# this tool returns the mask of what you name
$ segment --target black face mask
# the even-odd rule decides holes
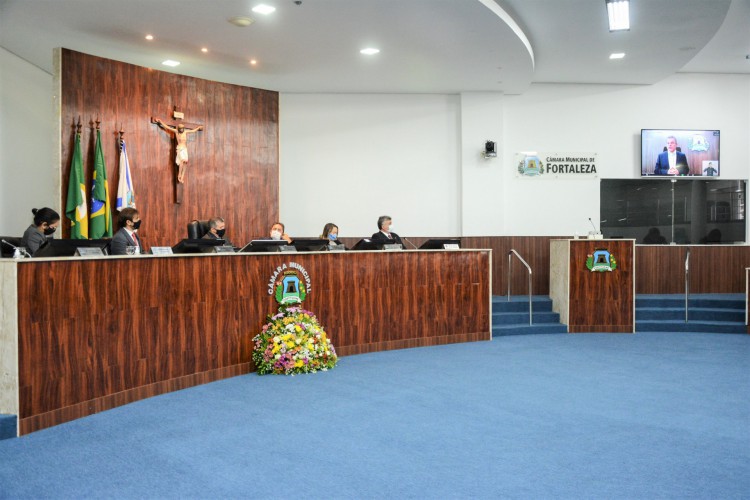
[[[48,227],[43,230],[43,231],[46,236],[49,236],[55,233],[56,229],[56,227]]]
[[[133,228],[134,230],[138,230],[141,224],[142,220],[138,220],[138,221],[133,223]]]
[[[223,238],[225,234],[226,229],[218,229],[216,230],[216,234],[219,238]]]

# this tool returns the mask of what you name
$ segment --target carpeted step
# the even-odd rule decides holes
[[[492,318],[492,325],[511,324],[520,324],[525,322],[528,323],[529,314],[528,310],[521,312],[513,312],[493,313]],[[535,310],[533,312],[533,323],[559,323],[559,314],[554,312],[542,312]]]
[[[743,294],[698,294],[688,296],[688,308],[740,309],[744,311],[745,305],[745,300]],[[684,310],[685,299],[684,295],[679,294],[665,295],[645,295],[641,294],[636,297],[636,308],[643,307],[650,307],[671,308],[682,307]]]
[[[743,322],[725,322],[713,321],[709,322],[703,321],[690,321],[686,323],[682,321],[638,320],[636,323],[636,332],[696,332],[719,333],[746,333],[746,327]]]
[[[495,337],[513,335],[546,334],[550,334],[567,333],[567,326],[557,323],[542,323],[531,325],[527,323],[515,324],[493,325],[492,332],[492,336]]]
[[[688,320],[712,322],[710,321],[731,322],[744,322],[745,313],[743,309],[739,310],[735,309],[717,308],[688,308]],[[640,307],[636,309],[636,321],[643,320],[684,320],[685,316],[684,303],[682,307],[659,308],[651,307]]]
[[[529,307],[528,296],[512,296],[510,301],[505,297],[492,296],[492,307],[493,313],[504,312],[520,312],[524,311],[528,312]],[[547,312],[552,310],[552,300],[547,296],[532,296],[532,308],[534,312]]]

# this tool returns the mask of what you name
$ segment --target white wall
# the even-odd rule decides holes
[[[58,168],[55,161],[54,149],[57,145],[53,100],[53,76],[26,62],[0,47],[0,235],[20,236],[32,221],[31,208],[48,206],[60,212]]]
[[[462,215],[462,236],[480,236],[492,234],[504,234],[504,222],[505,202],[503,194],[504,172],[503,95],[498,93],[463,93],[461,97],[461,123],[460,146],[462,153],[460,169],[462,182],[461,189],[461,204],[457,209]],[[484,158],[481,154],[488,139],[496,143],[497,158]]]
[[[460,213],[458,209],[459,183],[457,134],[459,118],[459,101],[456,95],[359,95],[281,94],[280,99],[280,214],[289,234],[300,236],[319,236],[325,223],[333,222],[338,225],[342,236],[368,236],[377,231],[377,220],[380,215],[391,215],[394,231],[402,236],[451,235],[460,233]]]
[[[640,129],[647,128],[721,129],[721,176],[726,179],[747,179],[750,175],[750,75],[735,75],[678,74],[652,86],[626,86],[537,84],[521,96],[505,97],[505,160],[507,175],[505,185],[506,235],[552,235],[584,233],[590,229],[588,216],[596,221],[599,213],[599,180],[573,181],[550,178],[519,178],[514,175],[513,159],[516,152],[532,150],[554,152],[598,152],[598,172],[601,178],[634,178],[640,176]]]

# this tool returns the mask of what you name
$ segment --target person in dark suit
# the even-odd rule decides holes
[[[21,246],[25,247],[32,256],[37,250],[51,238],[59,225],[60,217],[56,211],[48,207],[44,207],[40,209],[33,208],[32,212],[34,216],[33,224],[28,227],[23,234]]]
[[[225,240],[224,246],[233,246],[231,242],[228,238],[225,238],[226,226],[225,220],[220,217],[216,217],[209,219],[209,231],[201,238],[205,239],[218,240]]]
[[[658,155],[654,171],[654,175],[687,175],[690,170],[688,164],[686,155],[680,151],[677,151],[677,140],[673,135],[667,138],[667,150]]]
[[[401,244],[403,246],[401,239],[397,234],[391,231],[392,219],[390,216],[382,216],[378,218],[378,225],[379,231],[373,234],[371,238],[374,241],[381,243]]]
[[[133,208],[123,208],[120,212],[118,218],[118,223],[120,230],[113,236],[110,246],[110,255],[127,255],[127,247],[135,247],[135,254],[139,254],[144,252],[140,239],[137,232],[141,224],[141,219],[137,210]]]

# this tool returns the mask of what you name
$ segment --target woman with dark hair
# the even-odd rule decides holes
[[[22,244],[28,251],[32,255],[46,242],[48,237],[52,237],[58,226],[60,219],[59,214],[54,210],[47,207],[40,208],[42,209],[33,208],[32,212],[34,216],[33,224],[28,227],[24,233],[22,239]]]

